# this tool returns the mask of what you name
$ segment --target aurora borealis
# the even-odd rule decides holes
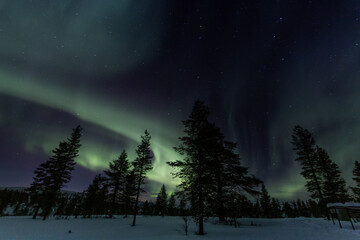
[[[177,145],[183,129],[181,121],[187,118],[195,99],[204,100],[210,107],[212,119],[222,128],[229,140],[238,142],[240,154],[252,173],[263,179],[273,197],[291,199],[305,196],[304,182],[290,142],[293,125],[299,124],[314,132],[318,144],[328,151],[331,157],[340,167],[349,185],[354,161],[360,157],[360,1],[314,1],[194,1],[68,0],[46,0],[18,1],[4,0],[0,5],[0,186],[28,186],[32,179],[34,169],[49,157],[53,148],[79,123],[84,127],[84,133],[78,163],[68,190],[84,191],[95,175],[102,170],[125,149],[132,159],[141,135],[147,128],[152,136],[152,148],[155,155],[154,169],[149,175],[149,193],[158,191],[162,183],[172,190],[177,182],[171,178],[170,169],[165,163],[178,157],[172,148]]]

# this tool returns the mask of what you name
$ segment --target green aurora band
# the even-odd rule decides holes
[[[0,70],[1,75],[0,82],[0,93],[32,102],[52,108],[61,110],[74,115],[80,119],[111,131],[127,138],[133,142],[128,151],[131,160],[135,157],[135,152],[136,143],[140,142],[140,137],[145,129],[149,130],[152,136],[152,149],[155,158],[153,171],[148,174],[149,179],[158,182],[166,182],[169,187],[173,190],[178,181],[173,179],[170,174],[170,167],[164,163],[169,160],[179,159],[179,155],[172,149],[177,143],[176,136],[181,136],[181,130],[177,130],[172,126],[157,123],[161,121],[155,118],[127,111],[119,111],[123,106],[116,106],[112,103],[100,99],[88,98],[83,96],[79,98],[74,99],[75,93],[57,86],[38,84],[36,80],[18,76],[12,73]],[[78,161],[79,164],[91,170],[102,170],[108,168],[108,162],[116,158],[122,149],[108,149],[105,145],[100,146],[93,143],[85,138]],[[46,132],[47,136],[39,137],[30,136],[26,141],[25,148],[30,152],[40,148],[45,153],[51,155],[51,150],[55,147],[61,136],[65,137],[64,133]],[[42,139],[43,141],[35,140],[33,139]],[[170,131],[173,134],[166,134]]]
[[[107,96],[96,88],[99,84],[104,87],[106,79],[124,76],[124,83],[128,81],[126,73],[131,73],[144,63],[156,62],[160,47],[165,46],[163,42],[168,14],[167,8],[150,1],[113,0],[103,1],[4,1],[0,3],[1,16],[0,29],[0,94],[12,98],[20,99],[69,114],[84,122],[110,133],[110,138],[124,138],[120,147],[88,136],[88,132],[95,129],[84,129],[83,145],[77,162],[82,166],[93,171],[101,171],[126,148],[131,160],[135,158],[135,149],[145,129],[149,130],[152,136],[152,149],[155,156],[154,169],[149,174],[149,179],[159,184],[150,186],[150,191],[156,192],[161,183],[165,183],[169,191],[174,190],[178,180],[172,179],[169,168],[164,162],[181,158],[172,149],[179,143],[177,138],[183,135],[181,120],[188,116],[180,113],[173,113],[171,118],[167,117],[165,109],[144,109],[144,98],[137,101],[136,96],[122,100],[110,98],[119,96]],[[256,149],[259,136],[252,138],[250,130],[240,124],[236,117],[242,109],[253,104],[254,99],[246,93],[267,93],[260,84],[248,84],[258,78],[250,73],[263,66],[264,50],[254,42],[248,55],[241,61],[232,58],[233,50],[221,53],[225,64],[221,77],[223,88],[221,93],[226,120],[229,139],[239,143],[239,153],[245,152],[244,148],[251,148],[253,154],[244,160],[244,165],[250,166],[250,172],[260,176],[266,176],[265,182],[272,196],[284,199],[306,196],[305,184],[290,144],[293,125],[299,124],[315,133],[316,142],[329,152],[330,156],[340,167],[346,180],[352,185],[351,172],[355,160],[359,160],[360,124],[360,74],[358,70],[360,60],[359,31],[349,26],[349,30],[340,26],[339,32],[345,39],[337,43],[332,36],[338,37],[335,33],[323,32],[318,41],[300,39],[292,48],[295,57],[285,57],[287,66],[275,76],[281,83],[271,100],[277,102],[266,124],[268,150]],[[28,130],[32,134],[13,133],[27,152],[36,154],[40,152],[50,156],[52,150],[71,130],[43,126],[42,129]],[[179,105],[184,106],[184,102],[191,101],[196,90],[189,88],[173,96],[185,99]],[[270,168],[263,168],[264,160],[261,151],[269,151]],[[0,125],[9,121],[6,111],[0,111]],[[239,132],[252,139],[247,143],[239,142]],[[269,37],[274,42],[272,31],[268,35],[255,35],[260,39]],[[192,55],[201,54],[204,49],[193,49]],[[255,64],[251,59],[260,59],[259,67]],[[177,87],[176,81],[182,81],[181,77],[172,79]],[[180,65],[172,55],[175,64]],[[210,94],[206,91],[201,97]],[[175,109],[173,102],[168,104]],[[25,121],[19,117],[16,121]]]

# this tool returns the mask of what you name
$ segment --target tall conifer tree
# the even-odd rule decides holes
[[[132,226],[136,226],[136,217],[138,213],[138,205],[140,193],[142,191],[144,191],[141,187],[145,182],[147,172],[151,170],[153,168],[152,165],[152,160],[153,156],[151,151],[150,148],[150,141],[151,137],[148,131],[146,129],[144,134],[141,138],[141,142],[138,146],[136,150],[137,157],[136,158],[132,163],[133,167],[136,184],[136,196],[134,210],[134,214]]]
[[[130,165],[128,160],[127,158],[127,154],[125,150],[123,150],[123,151],[119,157],[115,160],[114,161],[109,163],[109,170],[104,171],[104,172],[107,176],[107,180],[110,193],[110,205],[109,218],[112,218],[116,208],[118,207],[120,200],[120,196],[124,194],[123,193],[125,188],[127,177],[129,173],[129,169]]]
[[[349,201],[349,196],[346,188],[346,184],[345,180],[341,176],[341,172],[337,164],[331,160],[327,152],[323,149],[318,146],[316,148],[318,158],[317,163],[319,170],[322,174],[323,180],[323,190],[324,198],[327,203],[344,202]]]
[[[181,142],[180,146],[175,147],[175,151],[184,156],[184,160],[179,160],[167,163],[175,169],[172,176],[181,178],[181,182],[178,186],[182,195],[186,197],[191,202],[192,214],[198,225],[198,235],[204,235],[204,222],[207,200],[210,196],[210,193],[212,189],[211,174],[210,162],[208,157],[209,143],[209,129],[211,125],[208,120],[209,110],[202,101],[196,101],[193,107],[193,109],[188,120],[183,121],[185,128],[185,136],[179,138]]]
[[[53,150],[53,156],[39,167],[35,171],[35,175],[34,180],[30,188],[30,191],[37,195],[38,202],[42,209],[43,219],[44,220],[48,217],[52,209],[56,202],[61,190],[71,179],[71,173],[74,169],[75,159],[78,155],[80,146],[80,140],[82,128],[78,125],[73,131],[70,138],[59,143],[58,147]],[[33,215],[36,219],[37,212]]]
[[[330,219],[323,194],[321,172],[318,167],[317,160],[317,155],[315,145],[315,141],[312,134],[307,130],[298,125],[294,127],[292,138],[292,143],[296,152],[297,156],[296,160],[300,163],[302,167],[302,171],[301,173],[306,180],[306,186],[309,193],[311,193],[311,197],[320,201],[326,214],[328,219]]]

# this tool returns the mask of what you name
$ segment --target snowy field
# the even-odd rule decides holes
[[[313,240],[351,240],[360,239],[360,223],[356,224],[359,230],[353,231],[349,222],[343,222],[343,229],[340,229],[338,225],[333,225],[331,221],[326,221],[322,219],[296,218],[298,219],[252,219],[256,226],[250,226],[251,219],[240,219],[241,225],[238,229],[231,226],[218,225],[207,221],[205,225],[206,236],[200,236],[194,235],[196,225],[192,221],[189,230],[189,235],[185,236],[182,227],[183,220],[179,217],[148,217],[138,216],[136,228],[130,226],[132,218],[123,219],[120,215],[118,218],[114,219],[95,218],[91,219],[76,219],[62,220],[50,219],[46,221],[38,220],[32,220],[31,217],[0,217],[0,240],[20,240],[24,239],[37,240],[54,240],[58,239],[65,240],[69,239],[78,240],[107,239],[105,240],[122,239],[220,239],[245,239],[258,240],[262,239],[277,240],[302,240],[306,239]],[[68,233],[70,229],[72,233]]]

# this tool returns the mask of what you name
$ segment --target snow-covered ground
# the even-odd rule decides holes
[[[132,218],[123,219],[120,215],[115,219],[106,219],[102,218],[84,219],[80,218],[76,219],[62,220],[50,219],[45,221],[39,220],[32,220],[31,217],[0,217],[0,239],[3,240],[54,240],[58,239],[65,240],[69,239],[80,240],[104,239],[108,240],[119,239],[199,239],[244,239],[259,240],[263,239],[276,240],[351,240],[360,239],[360,223],[355,224],[359,230],[352,230],[349,222],[343,222],[343,229],[340,229],[338,225],[333,225],[331,221],[327,221],[322,219],[300,218],[294,219],[240,219],[241,225],[238,229],[231,226],[218,225],[210,222],[205,223],[205,230],[207,234],[204,236],[198,236],[194,234],[196,226],[191,222],[188,236],[184,236],[184,231],[182,227],[183,221],[180,217],[148,217],[138,216],[137,221],[137,226],[133,227],[130,226]],[[249,226],[252,220],[256,226]]]

